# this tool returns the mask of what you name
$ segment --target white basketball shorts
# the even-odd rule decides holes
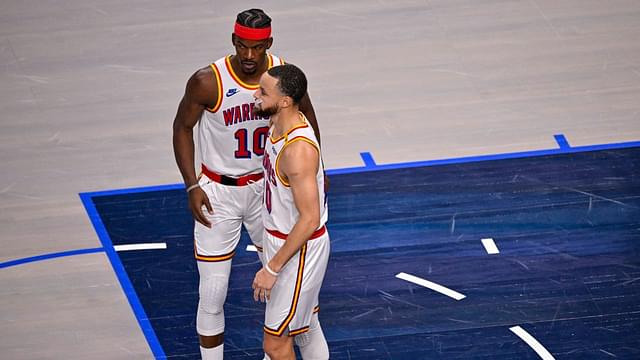
[[[200,186],[207,195],[214,212],[210,216],[205,208],[203,212],[213,226],[208,228],[196,221],[194,231],[195,247],[195,256],[198,261],[212,262],[229,260],[234,256],[241,234],[241,227],[243,223],[249,234],[251,240],[258,250],[262,251],[262,246],[264,230],[261,214],[263,179],[243,186],[235,186],[223,185],[209,179],[206,175],[202,174],[199,180]]]
[[[323,225],[287,263],[281,270],[266,305],[264,331],[269,334],[277,336],[285,335],[294,336],[308,331],[312,314],[318,311],[318,297],[325,274],[329,258],[330,250],[329,234]],[[266,230],[264,236],[264,248],[265,262],[269,261],[286,241],[286,235],[272,230]]]

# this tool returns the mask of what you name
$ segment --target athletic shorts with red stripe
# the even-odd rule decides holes
[[[264,331],[269,334],[277,336],[287,335],[294,336],[308,331],[312,314],[318,310],[318,297],[325,274],[328,262],[330,250],[329,234],[324,227],[314,233],[318,236],[310,238],[305,244],[287,263],[281,270],[266,305]],[[285,242],[286,235],[267,230],[264,235],[264,254],[266,263],[273,257]]]

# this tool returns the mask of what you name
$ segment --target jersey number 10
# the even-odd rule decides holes
[[[236,131],[234,135],[238,142],[238,147],[234,154],[236,158],[242,158],[247,159],[251,158],[251,152],[248,147],[249,146],[248,131],[246,128],[241,128]],[[264,155],[265,146],[269,127],[259,127],[254,130],[252,138],[253,142],[252,151],[256,156],[260,156]]]

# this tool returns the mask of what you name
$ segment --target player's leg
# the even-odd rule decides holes
[[[321,327],[318,316],[318,312],[314,310],[310,323],[308,332],[294,336],[295,344],[297,345],[304,360],[324,360],[329,359],[329,354],[328,345]]]
[[[329,257],[330,245],[328,233],[321,237],[307,242],[308,248],[307,262],[309,267],[309,272],[304,279],[311,285],[305,289],[310,298],[313,299],[314,308],[309,323],[308,331],[295,336],[295,344],[297,345],[304,360],[325,360],[329,359],[329,354],[328,345],[319,321],[318,312],[319,312],[318,301],[319,292],[324,278]]]
[[[263,239],[265,230],[262,218],[262,205],[263,197],[262,192],[264,184],[264,180],[259,181],[246,186],[247,190],[246,197],[246,204],[243,223],[250,237],[252,242],[258,251],[258,256],[264,265]]]
[[[264,337],[263,347],[265,352],[271,360],[295,360],[295,354],[293,346],[293,338],[288,336],[286,333],[280,336],[276,336],[265,332]]]
[[[199,299],[196,321],[197,330],[199,337],[202,360],[223,360],[225,322],[223,308],[226,298],[232,258],[240,237],[241,221],[237,199],[234,192],[226,186],[211,182],[201,186],[208,196],[213,208],[213,215],[205,213],[213,227],[208,228],[196,222],[194,233],[195,241],[195,255],[198,262],[198,269],[200,277],[199,290],[200,299]]]
[[[289,336],[290,324],[297,312],[302,285],[306,245],[304,245],[302,250],[296,253],[280,271],[277,279],[271,291],[270,299],[266,302],[263,346],[266,354],[265,358],[273,360],[286,359],[295,359],[295,353],[293,347],[293,338]],[[272,258],[285,241],[265,232],[264,239],[264,248],[265,262]]]
[[[201,355],[203,360],[216,360],[223,359],[225,321],[223,307],[226,297],[231,266],[231,260],[219,262],[206,262],[198,261],[198,269],[200,276],[199,293],[200,297],[198,305],[196,320],[196,325],[200,343]]]
[[[329,254],[329,242],[328,235],[326,234],[319,238],[310,240],[289,261],[281,271],[271,293],[271,298],[267,304],[265,314],[265,350],[272,359],[272,353],[279,354],[277,350],[282,350],[284,355],[288,355],[288,349],[279,347],[290,343],[273,338],[285,336],[288,331],[289,337],[298,337],[310,331],[313,324],[313,333],[301,339],[304,359],[329,359],[328,348],[317,318],[313,319],[314,308],[317,304],[318,296],[326,270]],[[265,234],[265,255],[268,260],[284,241],[274,237],[270,234]]]

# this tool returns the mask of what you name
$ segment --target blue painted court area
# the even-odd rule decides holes
[[[322,292],[320,317],[334,359],[540,359],[533,349],[508,329],[520,325],[558,359],[640,359],[640,155],[640,147],[597,151],[332,175],[329,202],[332,255]],[[115,193],[91,198],[109,239],[115,245],[166,241],[168,249],[117,252],[135,292],[144,310],[136,315],[148,318],[167,359],[198,359],[199,355],[195,326],[195,309],[198,295],[196,265],[193,256],[192,222],[183,189],[170,188],[130,193]],[[256,254],[244,250],[249,241],[244,234],[235,259],[227,302],[226,359],[261,359],[263,307],[252,300],[251,281],[259,267]],[[434,291],[396,278],[402,271],[442,285],[466,295],[460,302]],[[492,237],[500,253],[489,255],[480,241]]]

